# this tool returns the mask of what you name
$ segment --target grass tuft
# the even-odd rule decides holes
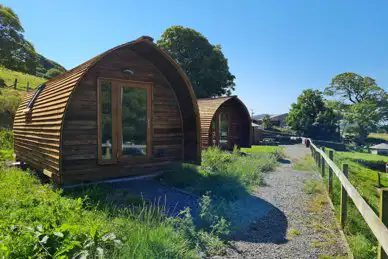
[[[287,234],[287,239],[290,240],[294,239],[295,237],[300,235],[301,233],[299,229],[295,228],[291,227],[293,228],[288,229]]]
[[[320,194],[324,192],[324,186],[322,182],[323,181],[311,179],[309,180],[307,180],[304,184],[304,191],[309,194]]]
[[[317,170],[317,166],[315,164],[314,159],[310,156],[312,155],[307,155],[301,160],[294,161],[293,165],[292,163],[292,168],[296,170],[303,171],[313,172]]]

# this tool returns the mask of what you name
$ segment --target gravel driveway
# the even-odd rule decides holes
[[[323,256],[336,256],[347,257],[348,251],[346,244],[342,238],[336,224],[333,212],[323,195],[325,202],[322,202],[322,208],[319,212],[315,211],[311,211],[313,196],[308,194],[304,191],[304,183],[311,179],[319,179],[318,173],[298,171],[293,169],[291,162],[303,158],[309,154],[309,149],[301,145],[285,146],[286,156],[292,161],[286,161],[274,172],[267,174],[265,178],[265,185],[259,188],[254,194],[267,202],[273,206],[271,210],[264,216],[257,219],[246,228],[241,230],[234,235],[230,248],[224,258],[319,258]]]

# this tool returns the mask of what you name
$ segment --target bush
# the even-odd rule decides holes
[[[50,79],[55,77],[63,73],[59,70],[55,68],[52,68],[50,69],[46,72],[45,77],[46,78]]]

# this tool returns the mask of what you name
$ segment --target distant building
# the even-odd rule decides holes
[[[273,115],[269,115],[273,126],[285,127],[286,125],[286,119],[288,115],[288,113],[284,113],[284,114]],[[252,121],[257,124],[260,125],[262,124],[262,121],[266,114],[259,114],[261,115],[256,115],[252,117]]]
[[[264,130],[262,126],[252,122],[252,135],[251,143],[254,144],[258,144],[263,140],[263,136]]]
[[[371,147],[370,148],[372,154],[384,155],[388,155],[388,144],[386,143],[382,143]]]
[[[286,119],[288,115],[288,113],[283,113],[285,114],[274,115],[270,117],[270,119],[271,121],[274,126],[285,127],[286,125]]]

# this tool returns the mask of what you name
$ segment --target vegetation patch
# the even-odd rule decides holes
[[[290,240],[294,239],[295,237],[300,235],[301,233],[299,229],[292,227],[288,229],[287,234],[287,239]]]
[[[65,193],[61,190],[53,190],[51,185],[41,185],[36,177],[20,170],[0,168],[0,258],[26,258],[30,257],[43,258],[188,258],[194,258],[213,255],[221,252],[224,244],[221,238],[228,234],[228,223],[214,213],[210,205],[210,197],[206,196],[202,198],[198,217],[200,224],[194,225],[193,220],[188,210],[182,211],[178,217],[166,217],[162,208],[144,202],[130,195],[122,195],[123,199],[119,204],[111,199],[114,190],[91,187],[76,191],[72,190]]]
[[[317,170],[317,166],[315,164],[314,160],[311,155],[307,155],[301,160],[299,160],[293,161],[292,168],[296,170],[302,171],[306,171],[313,172]]]
[[[369,134],[368,138],[371,139],[376,139],[381,140],[388,141],[388,134],[386,133],[372,133],[370,134]]]
[[[256,145],[249,148],[241,148],[241,152],[249,154],[266,153],[272,154],[277,159],[279,159],[285,157],[285,154],[283,150],[283,147],[277,146],[269,146],[265,145],[259,146],[261,145]]]
[[[324,191],[324,186],[322,182],[323,181],[317,180],[312,179],[307,181],[304,184],[304,191],[309,194],[314,194],[323,193]]]
[[[8,69],[0,66],[0,78],[4,80],[6,86],[10,87],[14,85],[15,81],[16,78],[17,82],[17,90],[21,90],[25,91],[28,84],[31,89],[34,89],[45,82],[47,79],[28,74]]]
[[[13,135],[11,130],[3,129],[0,128],[0,163],[4,162],[5,161],[12,161],[13,159]]]
[[[202,152],[202,165],[199,167],[185,164],[177,166],[160,177],[160,181],[172,186],[177,187],[198,195],[203,195],[210,191],[212,195],[230,201],[236,200],[254,187],[262,184],[263,173],[273,170],[276,165],[277,153],[278,149],[271,149],[272,153],[265,152],[255,147],[255,151],[247,149],[243,150],[243,152],[249,151],[250,155],[242,155],[236,148],[232,153],[220,150],[218,147],[212,147]]]

